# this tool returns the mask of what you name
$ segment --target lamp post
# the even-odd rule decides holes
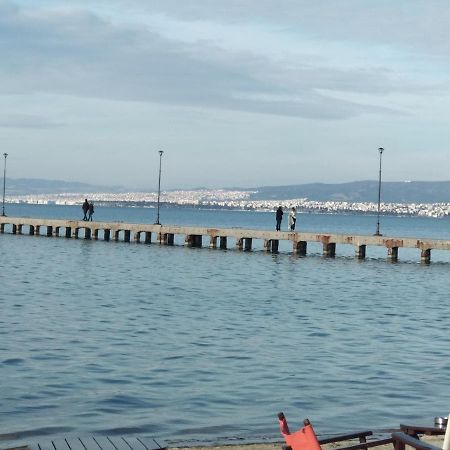
[[[3,154],[4,158],[4,167],[3,186],[3,201],[2,212],[2,216],[6,216],[5,211],[5,200],[6,182],[6,163],[8,154],[6,153]]]
[[[379,149],[378,147],[379,155],[379,173],[378,194],[378,203],[377,218],[377,222],[376,231],[374,235],[377,236],[381,236],[380,231],[380,211],[381,191],[381,183],[382,163],[382,154],[384,150],[384,148],[380,147]]]
[[[161,149],[159,152],[160,159],[159,160],[159,175],[158,190],[157,209],[157,218],[155,224],[160,225],[160,196],[161,176],[161,164],[163,152]]]

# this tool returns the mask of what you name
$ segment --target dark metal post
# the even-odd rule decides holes
[[[6,182],[6,163],[8,154],[6,153],[3,154],[4,158],[4,167],[3,186],[3,201],[2,212],[2,216],[6,216],[5,211],[5,200]]]
[[[377,225],[375,235],[377,236],[381,236],[380,231],[380,212],[381,192],[381,183],[382,163],[382,154],[384,150],[384,148],[380,147],[379,149],[378,147],[379,155],[379,173],[378,194],[378,200],[377,221]]]
[[[160,150],[159,153],[160,158],[159,163],[159,175],[158,190],[157,209],[157,219],[155,223],[156,224],[160,225],[160,196],[161,176],[161,162],[163,153],[164,152]]]

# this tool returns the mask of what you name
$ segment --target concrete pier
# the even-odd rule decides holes
[[[261,241],[264,251],[275,253],[279,251],[280,242],[286,241],[291,243],[292,253],[305,256],[307,252],[308,242],[314,242],[322,244],[322,252],[325,257],[335,257],[339,245],[352,245],[355,249],[355,258],[364,259],[370,247],[378,246],[385,247],[388,261],[398,261],[401,248],[414,248],[420,251],[419,258],[422,263],[431,263],[431,250],[450,250],[450,240],[391,237],[368,235],[354,235],[327,233],[269,231],[238,228],[213,228],[170,225],[114,223],[32,218],[10,217],[0,216],[0,234],[5,233],[20,235],[26,235],[54,237],[79,238],[109,241],[131,242],[147,244],[154,242],[161,245],[175,245],[175,242],[180,242],[186,246],[200,248],[204,246],[215,249],[219,248],[223,250],[230,248],[230,240],[235,242],[235,248],[241,251],[251,251],[257,241]]]

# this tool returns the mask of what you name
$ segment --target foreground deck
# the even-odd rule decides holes
[[[159,444],[156,440],[147,438],[131,437],[126,437],[90,436],[92,437],[80,438],[62,438],[59,440],[53,440],[32,445],[29,446],[29,450],[159,450],[165,448]]]
[[[87,437],[62,437],[54,439],[41,440],[37,443],[16,447],[10,450],[160,450],[167,449],[165,445],[151,438],[129,437],[122,437],[116,436],[112,437],[104,436],[91,436]]]
[[[355,256],[360,259],[366,258],[366,246],[379,246],[387,248],[387,258],[394,261],[398,259],[398,248],[414,248],[420,250],[420,258],[422,262],[429,263],[431,259],[431,250],[450,250],[450,240],[424,239],[405,237],[394,237],[367,235],[354,235],[327,233],[271,231],[239,228],[216,228],[147,224],[136,224],[117,222],[90,222],[79,220],[68,220],[10,217],[0,216],[0,233],[24,234],[49,236],[62,236],[68,238],[96,239],[142,243],[149,244],[153,242],[164,245],[175,245],[175,236],[182,237],[184,245],[191,247],[201,247],[205,244],[211,248],[228,249],[231,241],[234,241],[234,247],[240,250],[251,250],[254,239],[263,241],[263,248],[270,252],[278,252],[280,241],[289,241],[292,245],[292,252],[302,255],[307,255],[307,242],[317,242],[322,244],[324,256],[335,257],[337,244],[353,245],[355,249]]]

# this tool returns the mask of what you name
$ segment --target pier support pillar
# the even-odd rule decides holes
[[[355,257],[359,259],[365,259],[366,255],[366,245],[357,245],[355,249]]]
[[[71,238],[71,227],[66,227],[65,230],[65,237],[67,238]]]
[[[305,256],[307,252],[307,242],[305,241],[297,241],[299,242],[294,241],[293,244],[293,253],[299,254],[300,255]]]
[[[189,247],[202,247],[202,235],[187,235],[185,238],[185,244]]]
[[[91,239],[91,234],[92,232],[90,228],[85,228],[85,239]]]
[[[59,226],[55,226],[54,229],[53,234],[55,237],[59,237],[60,232],[60,228]]]
[[[124,242],[130,242],[131,232],[130,230],[124,230]]]
[[[116,230],[114,233],[113,240],[115,241],[119,241],[120,231],[121,230]]]
[[[79,229],[80,228],[76,227],[72,229],[72,236],[73,238],[78,239],[79,235]]]
[[[226,236],[222,236],[221,238],[220,236],[220,249],[227,249],[227,238]]]
[[[96,229],[94,231],[94,240],[98,240],[98,237],[99,231],[100,230]]]
[[[23,226],[24,225],[21,224],[17,225],[17,233],[21,235],[22,233],[23,235]]]
[[[279,244],[279,240],[264,240],[264,247],[266,251],[274,253],[278,252]]]
[[[172,233],[159,233],[158,236],[158,240],[160,244],[165,245],[170,245],[170,246],[174,245],[174,234]],[[191,245],[194,246],[198,246],[196,245]],[[200,246],[201,248],[201,243]]]
[[[144,243],[146,244],[150,244],[151,242],[151,232],[145,232],[144,237]]]
[[[3,235],[4,231],[5,224],[3,224],[3,222],[0,226],[0,233],[2,233]]]
[[[141,232],[137,231],[139,232],[135,232],[133,237],[133,241],[136,243],[140,243]]]
[[[51,226],[47,226],[46,236],[49,237],[51,237],[53,234],[53,227]]]
[[[108,241],[110,240],[111,230],[109,229],[104,229],[104,241]]]
[[[421,262],[427,264],[429,264],[431,261],[431,249],[422,249],[421,252]]]
[[[31,225],[29,227],[29,235],[34,235],[35,229],[34,231],[34,227],[35,226]],[[2,223],[2,227],[3,229],[3,225]]]
[[[13,224],[12,227],[12,234],[16,234],[17,232],[17,228],[16,224]]]
[[[236,241],[236,249],[241,250],[243,250],[243,243],[244,239],[242,238],[237,238]]]
[[[398,260],[398,247],[391,247],[389,248],[388,249],[388,259],[389,259],[394,262]]]
[[[209,247],[211,248],[215,248],[213,249],[217,248],[217,238],[219,237],[215,236],[210,236],[210,242]]]
[[[34,235],[36,236],[40,235],[40,225],[36,225],[34,228]]]
[[[336,245],[335,243],[323,243],[323,255],[327,257],[335,257],[335,253]]]

